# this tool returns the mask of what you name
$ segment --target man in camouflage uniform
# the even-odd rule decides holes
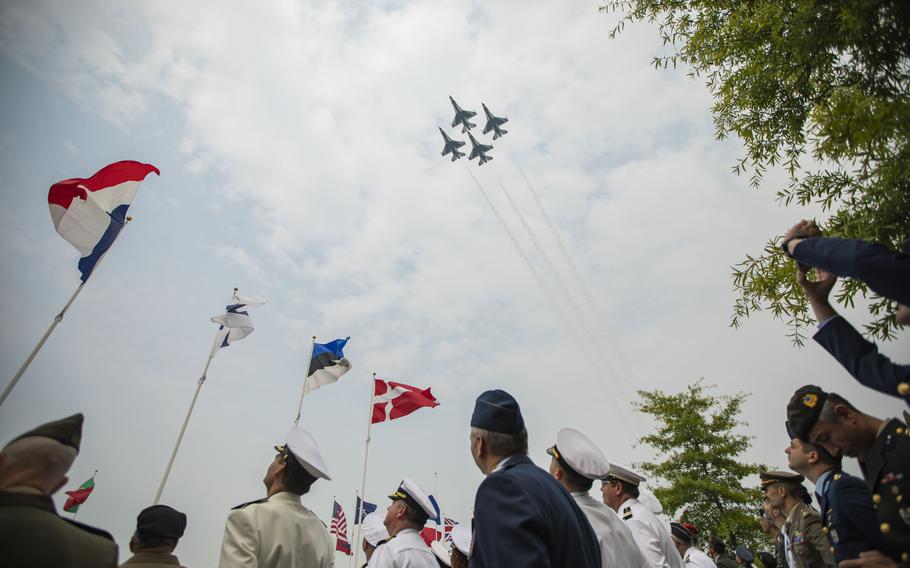
[[[802,485],[803,476],[788,472],[775,471],[759,473],[764,497],[770,507],[778,508],[786,517],[781,533],[784,539],[783,558],[778,558],[778,564],[792,568],[820,568],[824,566],[835,567],[834,557],[823,530],[819,513],[807,505],[806,498],[808,494]]]

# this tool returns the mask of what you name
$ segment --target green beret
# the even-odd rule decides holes
[[[29,437],[46,437],[57,441],[64,445],[72,447],[78,452],[80,447],[82,432],[82,428],[84,417],[82,413],[78,413],[66,418],[46,423],[39,426],[13,439],[10,443]]]
[[[808,435],[820,415],[828,394],[822,388],[812,385],[806,385],[796,391],[787,405],[787,425],[790,436],[805,441],[810,441]]]

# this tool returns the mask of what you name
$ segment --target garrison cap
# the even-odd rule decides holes
[[[615,480],[623,481],[635,486],[638,487],[640,483],[646,481],[646,478],[627,468],[611,462],[609,471],[604,479],[608,481]]]
[[[808,435],[817,420],[829,394],[819,387],[812,385],[805,385],[796,391],[787,405],[787,426],[789,437],[809,441]]]
[[[671,534],[673,538],[685,543],[692,543],[695,534],[690,530],[696,528],[695,527],[687,523],[686,524],[674,521],[670,523]]]
[[[744,545],[739,545],[735,550],[735,554],[744,561],[750,563],[754,561],[754,554],[748,549]]]
[[[465,524],[456,524],[451,531],[452,542],[455,548],[465,556],[470,558],[472,536],[470,527]]]
[[[762,491],[775,483],[793,483],[802,484],[805,478],[801,475],[793,472],[777,471],[764,471],[759,473]]]
[[[294,427],[288,432],[285,445],[275,447],[276,451],[292,455],[300,466],[308,473],[317,478],[331,480],[327,468],[314,439],[310,433],[300,427]]]
[[[178,540],[183,536],[187,523],[186,515],[166,505],[153,505],[142,510],[137,517],[137,526],[136,531],[141,540],[153,538],[157,539]]]
[[[396,492],[388,497],[393,500],[403,500],[408,506],[417,511],[423,513],[429,518],[436,518],[436,513],[435,509],[429,498],[419,487],[415,482],[406,477],[401,483]]]
[[[390,536],[387,529],[384,525],[382,515],[378,512],[374,511],[363,518],[362,525],[362,530],[365,538],[369,544],[375,547],[381,542],[389,538]]]
[[[582,477],[593,480],[603,478],[609,474],[610,465],[607,459],[600,449],[589,439],[577,430],[570,428],[563,428],[557,432],[556,444],[548,449],[547,453],[558,461],[561,467],[567,467]]]
[[[80,448],[84,416],[81,412],[68,417],[43,424],[13,439],[10,443],[29,437],[46,437],[57,441],[64,445],[74,448],[78,452]]]
[[[471,421],[471,426],[485,430],[507,434],[518,434],[524,429],[525,425],[518,402],[508,393],[499,389],[486,391],[477,397]]]

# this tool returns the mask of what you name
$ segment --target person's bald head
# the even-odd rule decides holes
[[[38,490],[47,495],[55,494],[68,480],[66,474],[74,462],[78,452],[75,448],[48,437],[40,436],[30,436],[15,440],[6,446],[0,453],[0,490],[29,487]]]

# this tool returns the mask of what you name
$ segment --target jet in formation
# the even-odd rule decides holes
[[[462,125],[462,132],[466,133],[472,128],[476,126],[476,124],[470,122],[469,119],[475,116],[476,112],[461,109],[461,108],[454,99],[450,96],[450,100],[455,110],[455,116],[452,123],[452,127],[455,127],[460,124]]]
[[[464,156],[464,152],[459,151],[459,148],[465,145],[465,142],[451,139],[441,128],[438,129],[444,140],[444,147],[441,155],[445,156],[450,153],[452,154],[452,162]]]
[[[472,145],[472,149],[468,160],[472,160],[475,158],[479,158],[479,165],[482,165],[494,158],[486,155],[487,152],[494,148],[490,145],[480,144],[469,131],[468,135]]]
[[[482,133],[487,134],[492,130],[494,133],[493,140],[497,139],[501,136],[508,133],[508,131],[501,128],[501,125],[508,121],[508,118],[495,117],[482,102],[482,106],[486,116],[487,121]]]

